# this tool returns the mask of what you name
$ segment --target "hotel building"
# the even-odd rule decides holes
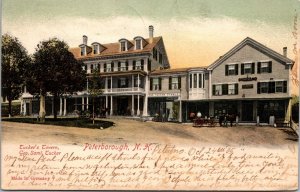
[[[164,121],[190,122],[189,114],[200,112],[203,117],[217,117],[223,114],[237,114],[241,122],[255,122],[259,119],[263,123],[268,123],[270,115],[289,121],[291,114],[291,70],[294,62],[286,56],[288,50],[284,48],[281,54],[248,37],[219,58],[209,66],[203,67],[198,67],[171,69],[162,37],[154,37],[154,27],[149,25],[149,38],[137,36],[130,40],[122,38],[117,43],[103,44],[98,42],[88,43],[88,37],[83,35],[83,42],[78,47],[69,49],[76,58],[84,63],[87,75],[91,75],[93,70],[97,70],[104,82],[103,93],[96,100],[96,109],[108,108],[108,115],[115,116],[134,116],[147,118],[158,116]],[[74,110],[84,111],[91,109],[91,99],[87,90],[71,96],[60,98],[59,115],[65,115],[72,114]],[[22,106],[21,113],[26,115],[39,112],[32,108],[33,97],[24,91],[22,98]],[[49,104],[47,115],[53,114],[53,104]],[[26,109],[29,105],[32,109]]]

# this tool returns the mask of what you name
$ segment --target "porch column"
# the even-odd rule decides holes
[[[140,114],[140,95],[137,95],[138,99],[137,97],[137,116],[141,115]]]
[[[25,116],[27,113],[26,100],[25,102],[24,100],[23,105],[24,110],[23,111]]]
[[[182,120],[182,102],[181,97],[180,95],[179,106],[179,118],[178,120],[181,124]]]
[[[211,72],[212,72],[210,69],[209,74],[209,78],[208,82],[210,82],[208,84],[209,96],[208,98],[211,98],[212,96],[212,78],[211,80],[212,77]]]
[[[60,107],[59,116],[62,116],[62,98],[60,98]]]
[[[110,111],[110,115],[113,115],[113,98],[114,97],[110,96],[111,98],[110,97],[111,101],[109,102],[111,102]]]
[[[138,88],[136,89],[139,91],[140,78],[138,73],[137,84]]]
[[[133,117],[134,115],[134,95],[132,95],[132,104],[131,109],[132,107],[131,114]]]
[[[66,104],[67,100],[66,102],[66,98],[64,98],[64,115],[65,117],[67,113]]]
[[[82,97],[82,111],[84,111],[84,97]]]
[[[149,86],[149,82],[147,81],[148,77],[146,76],[145,75],[144,82],[144,86],[145,92],[144,99],[143,116],[148,116],[148,96]]]
[[[106,94],[105,99],[105,108],[108,108],[108,96]]]
[[[286,105],[285,110],[286,108],[285,118],[285,122],[290,122],[291,118],[292,104],[291,99],[289,99],[289,100],[285,102],[285,107]]]
[[[111,92],[114,91],[112,90],[113,88],[112,76],[111,77],[111,83],[110,88]]]
[[[23,115],[23,99],[21,99],[20,110],[20,114]]]
[[[54,115],[54,106],[55,102],[54,104],[54,98],[52,98],[52,115]]]
[[[89,97],[87,97],[86,100],[86,106],[87,106],[86,108],[88,111],[89,107]]]

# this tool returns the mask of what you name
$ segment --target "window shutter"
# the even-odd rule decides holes
[[[121,63],[122,62],[118,62],[118,71],[120,71]]]
[[[111,71],[114,71],[114,62],[111,62]]]
[[[133,70],[136,70],[136,62],[137,61],[133,60]]]
[[[225,65],[225,76],[228,76],[228,65]]]
[[[213,91],[213,95],[215,95],[216,87],[216,85],[213,85],[212,89]]]
[[[181,77],[179,75],[178,80],[178,89],[181,89]]]
[[[128,87],[129,83],[129,79],[127,77],[126,79],[126,87]]]
[[[189,77],[189,86],[191,90],[192,87],[192,74],[190,74]]]
[[[127,60],[125,64],[126,66],[126,71],[128,71],[128,62]]]
[[[141,62],[141,69],[144,70],[144,59],[142,59]]]
[[[107,69],[106,64],[106,63],[104,63],[104,72],[106,72],[106,67]]]
[[[159,90],[161,90],[161,78],[159,78]]]
[[[169,90],[173,89],[172,88],[172,77],[169,77]]]
[[[283,81],[283,92],[286,93],[287,93],[287,81]]]
[[[241,67],[241,75],[245,74],[244,73],[244,64],[242,62]]]
[[[153,90],[153,78],[150,78],[150,90]]]
[[[261,62],[258,62],[257,65],[257,73],[260,74],[261,70]]]
[[[238,64],[235,64],[235,75],[238,75]]]
[[[250,70],[252,70],[252,74],[256,73],[255,72],[255,63],[253,61],[252,65],[252,69]]]
[[[268,65],[269,73],[272,73],[272,61],[269,61]]]
[[[228,84],[222,84],[222,95],[228,95]]]
[[[236,83],[235,86],[235,94],[238,95],[238,83]]]
[[[274,81],[270,81],[268,84],[268,93],[275,93],[275,82]]]
[[[151,71],[151,61],[152,60],[148,59],[147,70],[150,71]]]
[[[257,93],[260,94],[261,83],[259,81],[257,84]]]

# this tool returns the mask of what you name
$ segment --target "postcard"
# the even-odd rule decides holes
[[[202,190],[209,191],[222,190],[227,191],[236,190],[298,190],[299,68],[299,0],[248,1],[192,0],[139,1],[133,0],[93,0],[79,1],[2,0],[1,86],[1,190]]]

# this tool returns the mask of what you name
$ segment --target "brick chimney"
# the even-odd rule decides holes
[[[287,56],[287,47],[283,47],[283,54],[286,58]]]
[[[154,28],[151,24],[149,27],[149,40],[151,44],[153,41]]]
[[[83,35],[83,44],[86,45],[87,45],[88,37],[85,35]]]

